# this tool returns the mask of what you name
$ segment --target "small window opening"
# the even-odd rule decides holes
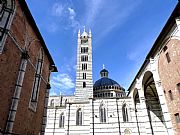
[[[168,52],[167,51],[166,56],[167,62],[170,63],[171,61],[170,57]]]
[[[168,49],[167,46],[164,46],[163,51],[164,52]]]
[[[86,86],[86,82],[83,82],[83,88],[87,87]]]
[[[178,83],[177,86],[178,93],[180,94],[180,83]]]
[[[176,122],[179,123],[180,123],[180,118],[179,113],[176,113],[175,116]]]
[[[173,96],[171,90],[168,91],[170,99],[173,100]]]

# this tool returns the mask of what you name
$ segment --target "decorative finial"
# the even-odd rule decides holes
[[[83,26],[84,28],[84,33],[85,31],[85,26]]]
[[[103,63],[103,69],[105,69],[105,65]]]
[[[80,34],[80,30],[79,28],[78,34]]]
[[[91,29],[89,29],[89,33],[91,34]]]

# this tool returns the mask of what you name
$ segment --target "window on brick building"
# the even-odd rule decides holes
[[[171,61],[170,57],[168,52],[167,51],[166,56],[167,62],[170,63]]]
[[[174,114],[175,116],[176,122],[179,123],[180,123],[180,118],[179,113]]]
[[[43,63],[43,51],[41,48],[39,55],[36,66],[36,69],[35,74],[33,87],[31,99],[32,102],[37,102],[38,97],[39,93],[39,90],[41,78],[42,69]]]
[[[168,91],[170,99],[173,100],[173,98],[172,91],[170,90]]]
[[[7,37],[7,31],[10,27],[12,21],[11,21],[12,19],[15,7],[15,3],[14,0],[0,0],[0,54],[3,50],[3,49],[6,37]]]
[[[178,83],[177,86],[178,93],[180,94],[180,83]]]
[[[82,112],[81,108],[79,108],[76,113],[76,125],[82,125]]]
[[[166,46],[164,46],[163,51],[164,52],[169,48]]]
[[[59,126],[60,128],[64,128],[65,117],[63,112],[62,114],[61,112],[59,120]]]

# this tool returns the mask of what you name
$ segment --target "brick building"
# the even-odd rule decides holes
[[[43,134],[45,126],[46,120],[46,109],[50,86],[49,79],[51,72],[56,72],[57,70],[50,54],[41,35],[31,14],[26,4],[25,0],[1,0],[0,3],[0,134],[23,134],[36,135],[40,133]]]

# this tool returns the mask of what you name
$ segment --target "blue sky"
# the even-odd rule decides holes
[[[102,65],[105,64],[105,68],[109,70],[109,77],[115,80],[126,89],[128,88],[143,62],[145,57],[162,29],[177,3],[179,0],[44,0],[40,1],[34,0],[26,0],[33,16],[51,54],[59,71],[58,73],[53,73],[51,77],[51,95],[59,95],[60,93],[64,95],[73,95],[75,88],[76,59],[77,37],[78,28],[82,30],[85,25],[87,30],[91,29],[92,33],[93,59],[93,80],[94,82],[100,78],[99,72],[102,68]]]

